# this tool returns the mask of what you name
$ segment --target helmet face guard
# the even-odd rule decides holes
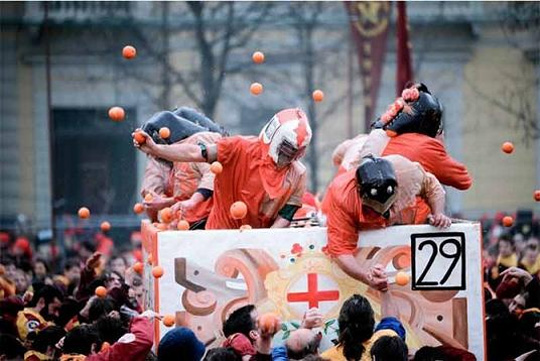
[[[442,120],[442,107],[437,98],[432,95],[424,84],[417,84],[404,90],[401,97],[396,100],[380,118],[372,124],[372,128],[385,130],[391,136],[407,133],[418,133],[427,135],[431,137],[435,137],[442,132],[443,125]]]
[[[359,188],[359,193],[364,205],[371,208],[380,214],[385,214],[390,208],[396,199],[397,193],[397,181],[394,170],[391,164],[388,160],[371,156],[367,156],[362,161],[356,172],[356,177]]]
[[[266,124],[262,130],[259,138],[268,148],[268,154],[275,164],[277,168],[282,168],[291,164],[292,162],[301,158],[305,155],[307,147],[311,139],[311,129],[308,122],[306,114],[300,109],[286,109],[279,112]]]

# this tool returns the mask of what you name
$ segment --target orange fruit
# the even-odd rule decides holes
[[[156,266],[152,268],[152,274],[155,278],[159,278],[163,276],[164,272],[162,267],[160,266]]]
[[[540,201],[540,190],[535,190],[534,193],[534,197],[535,201]]]
[[[320,90],[316,90],[312,93],[312,97],[315,102],[321,102],[324,98],[324,92]]]
[[[95,295],[101,298],[102,298],[106,297],[107,293],[107,289],[106,288],[102,286],[97,286],[95,290]]]
[[[211,172],[212,172],[217,175],[218,174],[219,174],[223,171],[223,167],[221,163],[217,161],[215,161],[211,164],[210,168]]]
[[[272,334],[280,330],[281,324],[280,319],[278,315],[274,313],[267,313],[262,315],[261,315],[258,320],[259,327],[264,334]]]
[[[144,201],[147,202],[152,202],[153,198],[153,195],[151,193],[147,193],[144,198]]]
[[[106,221],[105,221],[101,223],[100,227],[103,232],[107,232],[111,229],[111,225],[110,222]]]
[[[104,343],[103,341],[100,351],[105,351],[111,347],[110,343],[109,343],[105,341]]]
[[[162,320],[163,324],[167,327],[170,327],[174,325],[175,323],[175,316],[173,315],[165,315]]]
[[[171,209],[172,208],[166,207],[160,211],[160,214],[162,222],[169,223],[172,221],[173,217],[173,213]]]
[[[162,139],[167,139],[169,138],[171,133],[169,128],[165,127],[161,127],[159,131],[159,134]]]
[[[133,138],[134,136],[135,141],[140,145],[144,144],[146,141],[146,137],[140,132],[135,132]]]
[[[504,218],[503,216],[502,222],[505,227],[511,227],[513,225],[514,221],[513,217],[509,216],[505,216]]]
[[[130,45],[128,45],[123,48],[122,53],[123,57],[127,59],[132,59],[136,57],[136,48]]]
[[[189,230],[190,226],[188,222],[185,220],[180,220],[177,225],[177,229],[180,230]]]
[[[261,51],[257,51],[253,53],[252,58],[253,62],[257,64],[260,64],[264,62],[265,58],[264,53],[260,52]]]
[[[108,112],[108,115],[111,120],[116,121],[120,121],[124,120],[125,116],[125,112],[123,108],[122,107],[114,106],[116,107],[111,107]]]
[[[141,262],[137,262],[133,265],[133,269],[136,273],[141,274],[143,273],[144,267],[143,263]]]
[[[233,203],[230,208],[230,213],[233,219],[240,220],[238,219],[243,219],[247,214],[247,207],[245,203],[241,201],[236,201],[238,202]]]
[[[512,153],[514,151],[514,147],[513,143],[509,142],[504,142],[501,147],[502,151],[508,154]]]
[[[252,228],[252,226],[248,224],[244,224],[246,225],[242,225],[240,228],[241,231],[246,230],[251,230]]]
[[[86,207],[81,207],[78,211],[78,216],[82,219],[88,219],[90,216],[90,210]]]
[[[144,212],[144,205],[141,203],[136,203],[133,208],[133,212],[137,214],[140,214]]]
[[[263,85],[259,83],[255,82],[251,84],[250,88],[250,92],[254,95],[260,95],[263,91]]]
[[[404,286],[408,284],[410,279],[410,277],[408,273],[402,271],[398,271],[395,277],[395,282],[397,285]]]

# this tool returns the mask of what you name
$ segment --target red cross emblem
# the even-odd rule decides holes
[[[320,308],[319,305],[320,302],[331,301],[335,301],[339,300],[339,291],[330,289],[328,290],[319,290],[319,279],[320,275],[316,273],[308,273],[307,276],[307,292],[293,292],[287,294],[287,302],[308,302],[309,308],[316,307]],[[332,280],[328,278],[324,277],[328,281]],[[330,282],[334,285],[335,285],[335,282]]]

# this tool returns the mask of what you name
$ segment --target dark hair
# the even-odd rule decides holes
[[[45,285],[39,289],[34,295],[30,303],[29,302],[29,307],[35,307],[40,299],[43,298],[47,307],[56,298],[61,301],[63,301],[64,297],[61,291],[57,288],[49,285]]]
[[[219,348],[215,348],[208,351],[203,361],[240,361],[241,357],[235,353],[232,349],[223,347],[217,347]]]
[[[249,338],[249,332],[256,329],[256,324],[251,315],[252,311],[255,310],[255,306],[250,304],[242,307],[238,309],[231,313],[227,319],[223,324],[223,331],[225,338],[236,333],[240,333],[244,335]]]
[[[117,341],[121,337],[128,332],[128,328],[124,326],[121,320],[114,317],[106,316],[98,319],[95,325],[102,341],[111,343],[111,345]]]
[[[50,272],[50,268],[46,260],[42,258],[37,258],[34,262],[34,266],[37,263],[42,263],[44,266],[46,270],[46,273],[48,273]]]
[[[512,249],[515,245],[515,242],[511,236],[512,235],[507,234],[503,234],[499,239],[497,243],[497,247],[501,241],[508,242],[512,247]]]
[[[375,356],[377,361],[408,361],[408,348],[404,341],[400,337],[396,336],[381,336],[373,345],[371,349],[371,354],[372,358]]]
[[[71,259],[67,260],[64,266],[64,271],[68,271],[73,268],[76,267],[80,267],[78,260],[74,259]]]
[[[77,327],[70,331],[66,336],[64,340],[63,351],[64,354],[82,354],[87,356],[91,353],[93,344],[96,344],[96,349],[98,350],[101,348],[102,344],[99,334],[97,330],[93,325],[89,325],[85,324]]]
[[[123,285],[124,281],[124,277],[121,274],[116,271],[109,270],[105,272],[104,273],[102,277],[103,282],[108,282],[111,277],[113,274],[118,276],[120,279],[120,281]]]
[[[436,357],[439,357],[439,353],[435,347],[428,346],[424,346],[417,350],[417,351],[414,356],[414,361],[435,361]]]
[[[32,349],[41,353],[46,353],[49,346],[54,347],[59,340],[66,335],[65,331],[61,326],[52,325],[54,326],[49,326],[44,329],[36,334],[32,343]],[[30,337],[30,333],[28,336]]]
[[[104,298],[95,298],[92,302],[89,308],[88,315],[88,321],[91,322],[97,321],[101,317],[107,316],[111,311],[115,310],[115,305],[113,300],[108,297]]]
[[[128,266],[128,262],[127,261],[122,255],[118,254],[113,254],[109,260],[109,265],[111,264],[113,260],[117,259],[121,259],[127,267]]]
[[[26,350],[20,342],[13,336],[9,334],[0,334],[0,356],[5,355],[9,359],[14,359],[18,357],[22,358]]]
[[[364,347],[362,343],[371,338],[375,323],[374,316],[374,312],[368,300],[359,294],[355,294],[345,301],[342,307],[338,318],[339,330],[339,335],[338,342],[343,348],[343,354],[347,360],[360,360],[364,351]]]

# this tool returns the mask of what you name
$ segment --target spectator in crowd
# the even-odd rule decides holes
[[[404,340],[397,336],[383,336],[373,343],[371,350],[371,357],[373,361],[408,361],[408,348]]]

